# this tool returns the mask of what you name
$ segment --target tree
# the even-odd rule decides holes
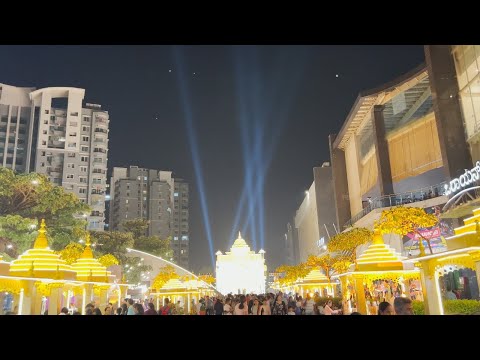
[[[308,257],[306,264],[309,268],[318,268],[322,270],[327,278],[331,283],[331,278],[336,271],[335,264],[339,261],[338,257],[333,257],[327,254],[321,256],[311,255]]]
[[[119,260],[114,256],[110,254],[106,254],[98,258],[98,260],[101,264],[107,268],[113,265],[117,265],[119,264]]]
[[[294,283],[299,279],[303,278],[307,276],[311,269],[307,265],[306,263],[301,263],[297,265],[284,265],[280,266],[276,269],[276,273],[277,272],[286,274],[278,280],[281,285],[290,285]]]
[[[430,251],[433,254],[430,242],[430,239],[426,239],[418,229],[429,228],[437,224],[438,220],[435,215],[426,213],[424,209],[416,207],[409,207],[399,206],[386,210],[382,211],[381,217],[374,225],[375,229],[380,231],[382,234],[391,233],[397,234],[401,236],[405,236],[409,233],[416,233],[421,239],[426,240]],[[419,246],[421,254],[424,255],[423,241],[419,241]]]
[[[373,232],[365,228],[354,228],[351,230],[346,232],[340,233],[332,237],[330,241],[327,245],[327,248],[330,253],[338,253],[342,260],[344,266],[347,264],[344,262],[356,263],[356,251],[357,247],[364,244],[368,242],[372,239]]]
[[[121,264],[128,264],[127,259],[127,248],[133,248],[134,240],[132,234],[123,232],[115,231],[106,231],[102,232],[91,232],[92,237],[92,241],[96,244],[95,249],[100,255],[111,254],[120,261]]]
[[[17,174],[8,168],[0,168],[0,219],[9,216],[16,216],[38,222],[41,218],[46,221],[50,246],[58,251],[72,241],[78,240],[77,236],[82,232],[85,226],[85,220],[75,217],[81,214],[90,212],[90,208],[79,200],[74,194],[66,192],[62,187],[52,184],[46,176],[34,173],[24,174]],[[17,239],[26,240],[32,232],[31,228],[21,227],[22,220],[16,217],[19,226],[14,233],[10,233],[11,238],[6,238],[6,233],[3,234],[4,238],[14,243],[18,249],[25,249],[25,244],[20,240],[17,245]],[[29,240],[33,242],[34,237]]]
[[[153,282],[152,288],[156,289],[157,291],[162,288],[164,284],[168,282],[171,279],[175,279],[179,278],[179,276],[176,272],[174,267],[170,265],[166,265],[168,266],[163,267],[161,271],[158,273]]]
[[[60,258],[64,260],[70,265],[77,261],[82,255],[85,247],[78,243],[72,242],[71,242],[62,250],[55,252],[60,255]]]
[[[212,284],[215,283],[216,279],[210,274],[206,274],[202,275],[199,275],[198,278],[202,281],[203,281],[208,284]]]
[[[0,217],[0,252],[6,252],[10,257],[15,258],[20,254],[31,247],[36,236],[36,231],[37,221],[33,219],[24,218],[18,215],[8,215]]]
[[[141,219],[133,219],[131,220],[126,220],[121,223],[121,226],[124,232],[128,232],[132,233],[132,234],[135,239],[139,237],[145,237],[148,229],[149,223],[147,220]]]
[[[170,259],[173,254],[171,247],[171,237],[164,239],[159,238],[161,237],[155,236],[145,236],[135,237],[134,235],[134,244],[133,248],[137,250],[143,251],[159,256],[163,258]]]

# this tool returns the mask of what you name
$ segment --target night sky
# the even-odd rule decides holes
[[[259,150],[262,156],[268,143],[275,149],[265,180],[264,196],[265,212],[265,237],[267,265],[272,269],[284,262],[284,236],[287,223],[294,215],[313,179],[313,167],[329,161],[328,135],[339,131],[359,92],[382,84],[410,70],[424,61],[423,46],[342,46],[190,46],[180,48],[184,61],[180,71],[172,46],[0,46],[0,83],[29,87],[72,86],[86,89],[85,101],[100,104],[110,115],[109,167],[135,165],[155,169],[170,170],[191,183],[190,265],[194,272],[211,265],[208,241],[205,232],[184,114],[189,113],[197,143],[205,185],[214,249],[226,251],[244,179],[239,101],[246,97],[248,122],[265,125],[265,139]],[[179,71],[183,72],[185,89],[188,94],[188,112],[180,98]],[[248,85],[238,91],[235,74]]]

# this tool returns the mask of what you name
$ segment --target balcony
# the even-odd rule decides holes
[[[419,189],[412,192],[408,192],[399,194],[388,195],[372,199],[369,199],[369,203],[362,211],[358,213],[347,222],[344,224],[344,228],[348,228],[354,225],[358,221],[376,209],[385,208],[396,206],[405,205],[419,202],[444,196],[444,185],[447,183],[445,182],[432,186]]]
[[[108,130],[100,128],[95,128],[95,131],[93,132],[97,133],[101,133],[108,134]]]

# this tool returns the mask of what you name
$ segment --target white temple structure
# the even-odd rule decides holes
[[[267,268],[264,257],[265,251],[261,250],[257,253],[251,250],[239,232],[239,235],[232,246],[231,251],[224,254],[220,251],[216,252],[217,257],[216,266],[216,289],[223,294],[233,293],[236,294],[245,294],[250,293],[261,294],[265,292]]]

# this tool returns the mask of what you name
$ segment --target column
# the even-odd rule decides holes
[[[440,291],[438,283],[438,277],[435,271],[435,260],[433,259],[431,260],[422,261],[421,272],[421,276],[422,290],[424,295],[425,311],[426,315],[444,315],[443,306]]]
[[[378,174],[378,182],[381,196],[392,194],[394,193],[392,179],[389,155],[388,142],[386,138],[384,118],[383,111],[385,106],[381,105],[375,105],[373,112],[373,125],[375,146]]]
[[[337,230],[343,229],[343,225],[351,218],[348,184],[345,156],[345,152],[339,148],[335,148],[334,143],[337,134],[331,134],[329,137],[330,156],[332,172],[332,179],[335,204]]]
[[[48,308],[48,315],[58,315],[60,311],[59,306],[59,302],[61,295],[62,289],[60,288],[52,288],[50,292]]]
[[[433,106],[438,133],[440,146],[445,173],[448,179],[455,178],[464,173],[464,169],[468,169],[472,168],[472,160],[468,145],[465,138],[465,132],[459,98],[458,94],[459,92],[454,61],[450,45],[425,45],[425,55],[430,84],[432,95]]]
[[[160,298],[157,294],[156,299],[156,306],[157,312],[160,308]]]
[[[364,315],[367,315],[367,310],[365,294],[364,285],[363,279],[364,281],[363,275],[359,274],[354,274],[355,288],[357,304],[356,309],[357,307],[357,311]]]
[[[477,256],[473,256],[473,260],[475,261],[475,267],[477,282],[477,284],[480,284],[480,259],[478,254]]]
[[[187,295],[187,299],[188,303],[187,307],[188,311],[187,309],[187,314],[190,315],[191,311],[191,296],[189,292]]]

